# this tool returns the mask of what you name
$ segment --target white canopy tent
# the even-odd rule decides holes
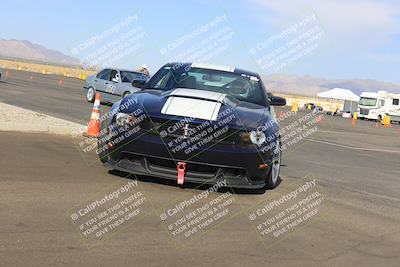
[[[350,90],[346,89],[339,88],[335,88],[330,90],[318,93],[317,96],[317,97],[333,99],[342,100],[346,100],[351,101],[358,102],[360,98]]]
[[[351,90],[339,88],[335,88],[330,90],[318,93],[316,98],[327,98],[333,100],[340,100],[344,101],[343,109],[343,113],[348,113],[353,114],[353,112],[357,111],[358,105],[358,104],[360,97],[353,93]]]

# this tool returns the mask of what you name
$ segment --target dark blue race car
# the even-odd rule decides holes
[[[133,81],[133,86],[143,88],[139,92],[129,95],[113,105],[107,120],[103,122],[97,152],[101,160],[112,168],[132,173],[177,180],[182,184],[182,180],[189,182],[213,184],[224,181],[228,187],[253,188],[274,188],[280,183],[279,173],[281,161],[281,145],[278,125],[272,105],[286,105],[285,99],[271,95],[266,89],[259,75],[255,73],[235,68],[185,63],[170,63],[165,65],[147,82]]]

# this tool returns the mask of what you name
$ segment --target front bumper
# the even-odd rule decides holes
[[[263,188],[265,185],[265,180],[270,170],[271,157],[271,153],[262,153],[254,147],[248,147],[217,144],[195,154],[189,155],[182,153],[172,153],[166,144],[166,140],[157,135],[139,132],[138,133],[125,139],[107,151],[106,165],[115,169],[141,175],[145,175],[172,180],[177,180],[177,174],[176,165],[181,161],[186,163],[185,181],[188,182],[204,184],[215,184],[216,182],[225,180],[230,187],[241,188]],[[259,164],[268,164],[269,167],[259,168]],[[113,139],[119,138],[114,136]]]

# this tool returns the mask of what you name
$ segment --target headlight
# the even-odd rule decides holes
[[[261,131],[251,131],[250,134],[250,139],[252,143],[260,146],[261,145],[266,141],[266,135]]]
[[[117,113],[116,118],[116,125],[122,127],[120,126],[133,125],[135,122],[135,117],[133,115],[124,113]]]

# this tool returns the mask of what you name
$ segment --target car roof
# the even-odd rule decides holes
[[[250,71],[238,68],[233,67],[216,65],[199,63],[189,63],[175,62],[171,62],[166,64],[165,63],[164,67],[167,66],[173,67],[174,66],[188,67],[199,68],[214,70],[218,70],[222,71],[235,73],[240,74],[244,74],[246,75],[260,77],[257,73]]]

